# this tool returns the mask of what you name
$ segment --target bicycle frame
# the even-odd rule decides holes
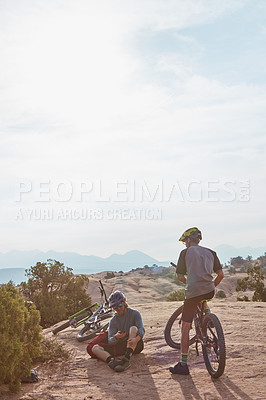
[[[92,310],[95,306],[98,309],[102,307],[98,303],[94,303],[94,304],[74,314],[68,318],[70,321],[70,326],[74,328],[78,327],[80,325],[86,321],[94,314],[92,311]],[[79,321],[76,321],[76,317],[85,313],[86,313],[89,312],[89,315]]]
[[[101,297],[105,300],[103,304],[99,305],[97,302],[90,306],[76,313],[69,317],[70,323],[71,328],[76,328],[83,324],[90,323],[97,323],[98,316],[99,314],[107,312],[109,307],[109,303],[103,286],[101,280],[99,280]],[[76,317],[83,314],[84,313],[89,313],[89,315],[78,321],[76,321]],[[97,308],[93,313],[92,309],[97,306]]]
[[[190,331],[189,344],[190,346],[195,343],[194,355],[199,356],[199,350],[198,345],[201,344],[204,361],[209,374],[214,378],[220,377],[224,372],[226,360],[226,350],[223,330],[220,322],[217,316],[210,312],[205,313],[205,305],[203,302],[198,304],[194,318],[191,326],[192,330]],[[174,313],[170,317],[166,325],[164,332],[164,336],[167,344],[171,347],[180,350],[181,346],[181,317],[183,310],[183,305],[176,309]]]

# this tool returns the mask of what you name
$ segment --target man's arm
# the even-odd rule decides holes
[[[134,321],[134,325],[138,328],[138,332],[139,340],[144,337],[145,331],[141,315],[139,311],[135,310]]]
[[[179,256],[178,262],[176,268],[176,272],[178,280],[184,284],[186,284],[186,278],[185,276],[187,272],[186,270],[186,266],[185,257],[187,249],[183,249],[185,250],[182,250]],[[175,267],[174,263],[171,263],[173,267],[174,265]]]
[[[218,285],[222,280],[224,277],[224,273],[222,269],[218,270],[216,273],[217,275],[214,281],[215,287],[218,286]]]
[[[108,343],[113,344],[117,343],[118,339],[117,340],[116,335],[118,331],[118,327],[117,327],[115,322],[115,318],[113,317],[110,321],[109,325],[108,334]]]

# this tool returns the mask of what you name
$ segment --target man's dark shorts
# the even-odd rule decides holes
[[[124,355],[126,351],[127,347],[127,342],[125,339],[124,341],[120,341],[116,344],[112,345],[113,344],[103,343],[99,343],[99,345],[103,347],[109,354],[115,357],[117,356]],[[137,354],[141,352],[143,350],[144,346],[143,340],[141,338],[137,344],[137,345],[133,353],[133,354]]]
[[[185,322],[192,322],[196,311],[197,306],[201,301],[205,300],[209,300],[213,298],[215,291],[210,292],[202,295],[187,299],[185,299],[184,304],[181,320]]]

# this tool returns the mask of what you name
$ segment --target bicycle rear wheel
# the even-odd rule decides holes
[[[204,341],[202,347],[203,355],[206,367],[210,375],[214,378],[218,378],[223,374],[225,367],[226,358],[226,354],[225,341],[222,327],[218,318],[215,314],[208,314],[204,317],[202,326]]]
[[[180,307],[172,314],[167,323],[164,331],[164,335],[166,343],[171,347],[176,349],[180,349],[181,345],[181,318],[183,309],[183,305]],[[193,320],[190,332],[190,338],[189,345],[191,345],[195,342],[196,338],[196,334],[194,322]]]
[[[107,329],[109,325],[109,321],[104,321],[108,319],[110,320],[113,316],[113,313],[111,312],[101,316],[101,320],[97,321],[97,323],[91,322],[87,323],[86,322],[84,327],[78,332],[77,339],[80,342],[91,339],[98,333],[102,330],[103,330]]]

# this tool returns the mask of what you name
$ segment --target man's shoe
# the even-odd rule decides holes
[[[122,372],[124,371],[130,367],[130,360],[124,357],[119,363],[119,364],[116,365],[114,369],[117,372]]]
[[[117,365],[120,365],[118,364],[122,361],[119,360],[113,359],[109,361],[108,364],[109,367],[114,370]]]
[[[179,362],[179,363],[174,366],[175,367],[171,367],[170,366],[169,371],[174,374],[187,375],[189,374],[189,369],[187,364],[181,364],[181,362]]]

